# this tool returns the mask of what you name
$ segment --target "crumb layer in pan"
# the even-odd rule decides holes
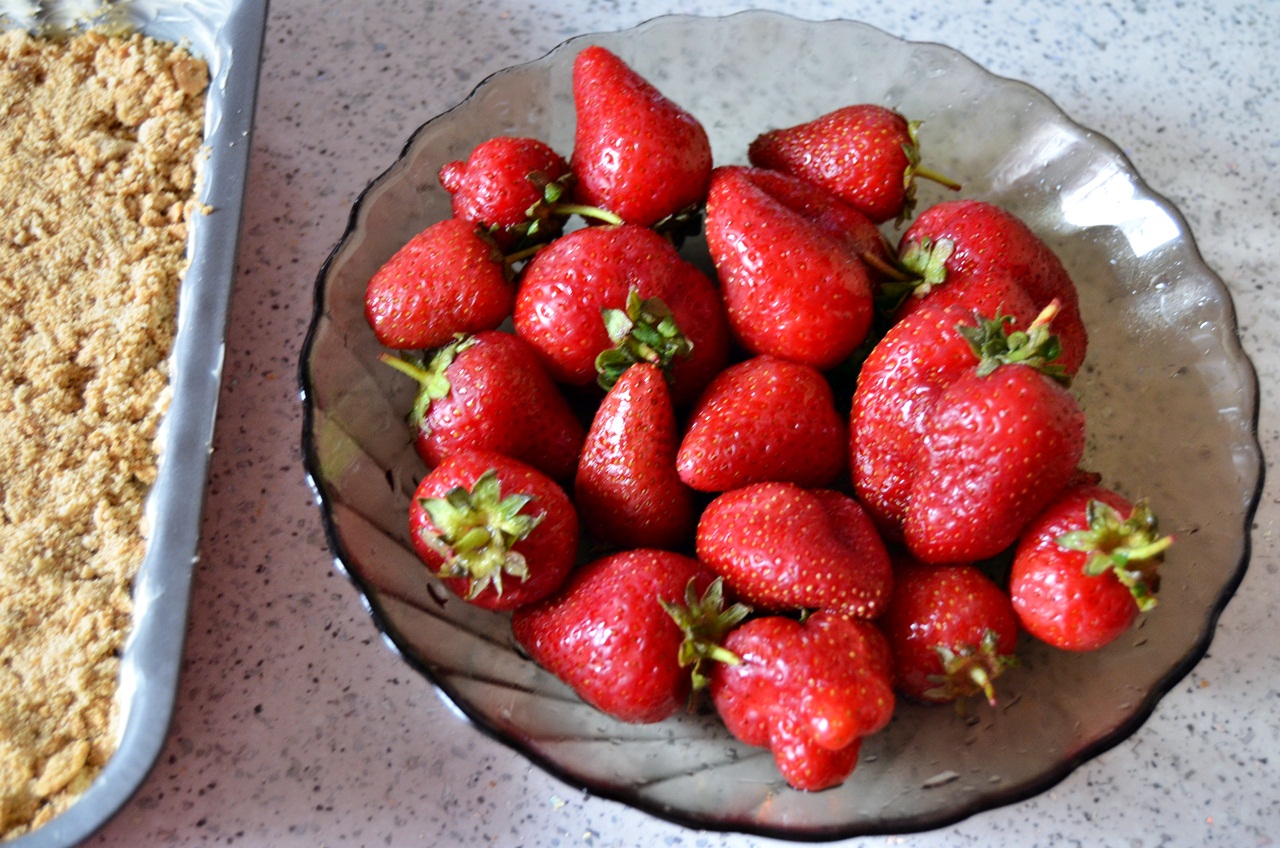
[[[115,749],[119,737],[118,662],[132,618],[130,584],[145,550],[144,502],[157,473],[157,430],[169,393],[168,359],[173,341],[179,282],[185,269],[188,222],[201,211],[194,198],[201,153],[207,65],[174,45],[137,35],[118,37],[92,32],[55,42],[14,30],[0,35],[0,509],[0,840],[15,837],[51,819],[85,790]]]

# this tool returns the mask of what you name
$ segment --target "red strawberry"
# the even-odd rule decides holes
[[[450,455],[464,449],[496,451],[529,463],[555,479],[566,483],[574,474],[585,435],[584,428],[530,347],[517,337],[503,331],[488,331],[460,338],[437,350],[427,367],[384,355],[382,360],[419,381],[421,387],[409,418],[416,429],[415,448],[429,468],[437,465]]]
[[[723,577],[731,594],[754,606],[765,610],[826,609],[854,617],[873,619],[882,612],[892,590],[892,571],[888,553],[870,518],[853,498],[831,490],[808,490],[789,483],[758,483],[721,494],[706,507],[698,523],[696,543],[698,558]]]
[[[928,292],[991,284],[983,278],[1011,279],[1024,289],[1037,312],[1056,300],[1059,305],[1053,326],[1062,348],[1061,364],[1069,374],[1075,374],[1086,355],[1087,333],[1080,314],[1077,289],[1058,256],[1027,224],[1011,213],[991,203],[975,200],[955,200],[939,203],[922,212],[902,236],[898,252],[904,264],[922,274],[923,282],[917,296],[930,296]],[[1003,308],[1007,314],[1013,309],[1011,302]]]
[[[1144,501],[1134,505],[1119,494],[1088,481],[1067,487],[1027,528],[1019,541],[1011,571],[1010,591],[1015,609],[1024,628],[1039,639],[1060,648],[1075,651],[1095,650],[1113,641],[1131,626],[1139,613],[1155,607],[1159,579],[1158,568],[1173,538],[1159,534],[1157,520]]]
[[[633,361],[653,361],[667,372],[677,406],[690,402],[728,360],[729,331],[718,291],[710,278],[682,258],[668,241],[650,229],[630,225],[585,228],[568,233],[542,249],[524,268],[513,319],[517,333],[534,347],[556,381],[583,387],[597,380],[603,367],[614,380]]]
[[[754,619],[731,631],[723,643],[724,649],[740,658],[738,663],[717,663],[711,670],[710,685],[714,706],[731,733],[745,743],[769,748],[784,779],[795,789],[815,791],[841,784],[855,769],[862,738],[883,728],[892,716],[894,697],[888,678],[882,672],[876,651],[857,624],[836,614],[818,611],[801,622],[778,615]]]
[[[826,370],[843,361],[861,344],[870,327],[873,314],[872,284],[865,264],[845,240],[775,199],[739,169],[721,169],[714,171],[706,210],[706,239],[719,278],[731,329],[741,344],[751,353],[778,356]]]
[[[774,199],[793,211],[802,215],[846,242],[853,254],[863,259],[873,277],[885,273],[896,276],[901,272],[895,268],[896,254],[875,224],[869,218],[814,182],[781,171],[743,166],[728,165],[716,170],[739,173]]]
[[[896,563],[894,593],[880,625],[886,634],[894,656],[896,690],[913,699],[936,704],[981,693],[993,707],[996,702],[992,681],[1015,662],[1013,655],[1018,635],[1018,622],[1007,594],[972,564],[927,565],[908,560]]]
[[[932,408],[947,386],[979,363],[978,357],[958,327],[974,321],[972,314],[960,309],[937,309],[927,306],[893,325],[873,349],[859,372],[851,409],[849,432],[852,477],[856,494],[887,536],[900,540],[919,443]]]
[[[695,490],[707,492],[723,491],[760,481],[789,481],[804,486],[824,486],[834,482],[847,466],[845,425],[836,410],[831,389],[824,377],[812,367],[770,356],[758,356],[730,366],[715,377],[693,406],[676,461],[681,479]]]
[[[865,644],[867,660],[873,671],[888,681],[892,681],[894,676],[894,661],[891,647],[884,632],[877,622],[872,620],[846,617],[848,621],[861,631]]]
[[[570,163],[577,180],[575,196],[579,202],[611,211],[629,223],[647,227],[704,202],[713,163],[708,137],[700,123],[607,49],[589,45],[575,57],[572,86],[576,113],[575,144]]]
[[[921,437],[905,515],[904,538],[913,555],[926,563],[970,562],[993,556],[1013,544],[1025,526],[1072,478],[1084,451],[1084,416],[1076,400],[1059,380],[1024,359],[1021,347],[1014,344],[1013,362],[985,359],[981,365],[951,383],[933,405]],[[1028,351],[1056,348],[1044,319],[1037,319],[1029,330]]]
[[[932,179],[952,188],[959,188],[958,184],[920,166],[916,133],[917,125],[891,109],[873,104],[858,104],[841,108],[808,122],[782,129],[774,129],[759,136],[749,146],[749,160],[754,165],[792,173],[823,186],[877,223],[908,216],[913,206],[916,176]]]
[[[560,232],[566,216],[558,212],[555,204],[566,192],[566,183],[570,173],[568,162],[548,145],[537,139],[521,137],[499,136],[487,140],[475,147],[465,161],[450,161],[440,168],[438,176],[443,187],[450,193],[453,217],[468,221],[489,233],[502,248],[507,249],[520,242],[539,243],[549,240]]]
[[[420,557],[453,592],[474,605],[489,609],[511,610],[546,597],[558,589],[575,563],[579,529],[574,508],[561,488],[537,469],[500,454],[478,451],[454,453],[422,479],[415,492],[409,515],[412,544]]]
[[[381,345],[398,350],[431,348],[446,343],[459,333],[472,333],[495,328],[511,314],[515,292],[504,257],[492,241],[482,237],[471,223],[453,217],[426,228],[395,253],[369,280],[365,300],[366,317]]]
[[[1012,273],[999,266],[981,274],[976,274],[967,279],[964,285],[947,285],[916,288],[916,295],[908,295],[893,305],[891,293],[903,286],[911,287],[920,283],[919,279],[905,283],[895,281],[886,284],[882,289],[880,305],[893,308],[893,322],[900,322],[913,312],[925,307],[957,309],[981,315],[994,315],[998,313],[1009,317],[1009,328],[1026,328],[1041,310],[1020,282]]]
[[[641,362],[629,368],[608,393],[596,413],[581,454],[574,487],[574,500],[585,528],[594,537],[626,547],[675,548],[692,538],[696,519],[693,493],[678,477],[675,462],[679,436],[669,389],[660,369],[654,364]]]
[[[672,552],[652,549],[635,549],[597,559],[576,569],[560,592],[541,603],[518,610],[512,616],[512,634],[534,660],[572,688],[585,702],[624,722],[651,723],[668,718],[687,703],[694,681],[686,666],[701,654],[713,658],[725,655],[714,645],[747,613],[743,607],[721,610],[719,589],[712,575],[692,558]],[[674,614],[668,610],[694,599],[693,609]]]

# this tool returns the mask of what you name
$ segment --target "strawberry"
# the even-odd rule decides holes
[[[835,235],[811,219],[781,203],[751,180],[742,169],[720,168],[713,173],[706,209],[706,241],[719,278],[730,326],[739,342],[751,353],[778,356],[826,370],[848,357],[863,341],[871,325],[873,306],[871,282],[866,266],[845,238]]]
[[[810,366],[764,355],[729,366],[710,383],[692,408],[676,459],[680,478],[695,490],[715,493],[762,481],[789,481],[805,486],[831,485],[847,466],[845,425],[835,408],[830,386],[820,372]]]
[[[966,288],[976,285],[992,285],[983,278],[1012,279],[1026,292],[1036,312],[1055,301],[1059,304],[1053,327],[1062,347],[1061,364],[1068,374],[1075,374],[1086,356],[1087,332],[1080,313],[1077,288],[1057,255],[1025,222],[1006,210],[987,202],[967,199],[940,202],[923,211],[901,237],[898,253],[903,264],[920,274],[921,280],[914,297],[932,297],[931,292]],[[1003,308],[1007,315],[1015,307],[1007,301]]]
[[[887,537],[900,541],[920,439],[935,402],[951,382],[978,365],[978,358],[959,327],[974,321],[972,314],[960,308],[943,309],[926,306],[892,326],[872,350],[859,372],[852,402],[849,427],[849,447],[854,491]]]
[[[446,343],[459,333],[472,333],[495,328],[511,314],[515,291],[505,259],[494,243],[480,234],[471,223],[452,217],[427,227],[398,250],[371,278],[366,288],[365,315],[379,342],[389,348],[400,350],[428,349]]]
[[[688,702],[700,656],[731,659],[716,646],[726,632],[747,613],[743,607],[722,608],[719,588],[712,575],[693,558],[661,549],[633,549],[599,558],[577,568],[560,592],[540,603],[518,609],[512,616],[512,634],[533,660],[571,687],[584,701],[615,718],[628,723],[653,723],[671,716]]]
[[[1052,365],[1058,348],[1048,329],[1051,307],[1024,332],[1013,333],[1008,348],[952,382],[933,404],[921,436],[902,529],[908,549],[920,560],[935,563],[975,561],[996,555],[1014,543],[1024,526],[1072,479],[1084,450],[1084,415],[1063,383],[1067,377]]]
[[[574,146],[570,162],[576,180],[575,199],[580,203],[609,210],[627,222],[647,228],[702,204],[705,197],[712,167],[711,145],[701,124],[610,51],[600,46],[587,46],[574,59],[572,86],[576,117]]]
[[[895,700],[888,677],[882,672],[876,650],[857,624],[836,614],[820,611],[800,622],[780,615],[751,619],[727,634],[722,647],[740,660],[736,663],[715,663],[710,672],[710,690],[716,710],[732,734],[745,743],[769,748],[784,779],[793,788],[814,792],[840,784],[855,770],[862,739],[882,729],[891,718]]]
[[[895,266],[896,254],[876,225],[869,218],[814,182],[780,171],[736,165],[726,165],[716,170],[740,174],[779,203],[811,220],[819,226],[846,242],[851,252],[863,260],[874,276],[887,273],[896,277],[901,273]]]
[[[564,491],[550,478],[526,464],[497,453],[481,451],[463,451],[451,455],[422,479],[415,492],[409,514],[411,541],[417,554],[457,596],[484,609],[511,610],[546,597],[559,588],[576,562],[579,524],[573,507]]]
[[[1013,605],[1024,628],[1036,637],[1056,647],[1073,651],[1095,650],[1115,640],[1132,625],[1139,613],[1154,608],[1159,581],[1158,568],[1173,537],[1160,535],[1157,519],[1145,501],[1133,504],[1119,494],[1088,480],[1069,486],[1027,527],[1018,543],[1011,571],[1010,588]]]
[[[859,618],[845,618],[861,632],[865,645],[865,656],[872,671],[891,682],[894,676],[894,661],[891,647],[887,637],[877,621]]]
[[[501,331],[487,331],[460,337],[437,350],[426,367],[384,354],[381,359],[419,382],[420,389],[409,417],[415,431],[415,448],[428,467],[435,467],[450,455],[464,449],[496,451],[528,463],[557,480],[566,482],[573,477],[585,435],[583,426],[530,347],[514,335]]]
[[[896,218],[900,220],[910,215],[914,204],[915,177],[931,179],[956,190],[959,185],[933,171],[920,167],[916,124],[895,111],[875,104],[855,104],[838,109],[805,123],[764,133],[750,143],[748,153],[749,161],[754,165],[794,174],[823,186],[878,224]]]
[[[571,174],[568,162],[546,143],[534,138],[497,136],[476,146],[465,161],[450,161],[438,170],[438,180],[451,196],[452,215],[487,231],[504,251],[520,244],[535,244],[547,241],[559,234],[567,217],[557,209],[557,203],[566,193]]]
[[[542,249],[525,265],[515,305],[514,331],[534,347],[555,380],[573,386],[586,386],[598,380],[606,388],[632,361],[651,361],[661,366],[672,383],[673,398],[679,407],[691,402],[729,358],[729,330],[717,288],[708,276],[681,257],[667,240],[652,230],[632,225],[588,227],[568,233]]]
[[[893,651],[896,691],[914,700],[930,703],[942,703],[981,693],[993,707],[997,703],[992,681],[1016,662],[1013,656],[1018,636],[1018,622],[1008,595],[973,564],[927,565],[906,558],[896,563],[894,593],[880,624]]]
[[[678,477],[675,461],[679,436],[669,388],[658,366],[643,361],[630,367],[609,391],[597,411],[579,460],[573,495],[584,526],[593,537],[627,547],[675,548],[691,539],[696,520],[693,493]]]
[[[892,590],[893,575],[888,553],[870,518],[852,497],[830,490],[808,490],[789,483],[757,483],[721,494],[706,507],[697,526],[696,546],[698,558],[723,578],[730,593],[757,608],[776,611],[795,609],[827,609],[847,616],[871,619],[881,614]]]
[[[1025,328],[1041,311],[1017,276],[1001,266],[996,266],[984,272],[972,275],[961,285],[930,286],[920,278],[911,278],[889,282],[882,287],[878,305],[890,312],[894,323],[902,321],[913,312],[925,307],[958,309],[981,315],[993,315],[999,313],[1008,317],[1010,328]],[[925,280],[943,278],[932,269],[922,271]],[[910,253],[902,265],[910,270],[915,261]],[[937,255],[943,255],[947,252],[941,249]]]

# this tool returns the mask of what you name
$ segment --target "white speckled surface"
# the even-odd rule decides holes
[[[405,846],[689,846],[727,848],[777,844],[768,840],[685,830],[566,787],[460,721],[423,680],[382,645],[353,588],[334,571],[300,461],[297,363],[317,271],[343,230],[354,197],[393,160],[415,126],[460,101],[490,72],[537,57],[574,33],[620,29],[665,12],[722,14],[748,7],[738,3],[645,4],[623,0],[494,0],[480,13],[461,0],[364,0],[360,3],[274,0],[268,26],[241,257],[184,676],[168,746],[136,797],[90,845]],[[905,38],[946,42],[996,72],[1043,88],[1072,117],[1117,141],[1149,184],[1181,208],[1208,262],[1230,286],[1241,318],[1243,341],[1262,377],[1261,437],[1267,455],[1280,453],[1274,376],[1280,363],[1280,312],[1267,291],[1280,280],[1280,96],[1280,3],[1217,0],[1081,2],[1021,0],[901,0],[897,3],[792,1],[757,4],[805,18],[855,17]],[[1255,526],[1251,569],[1223,617],[1208,656],[1171,692],[1141,731],[1036,799],[982,814],[939,832],[841,843],[862,846],[1267,846],[1280,841],[1280,639],[1268,615],[1279,602],[1276,498],[1264,491]]]

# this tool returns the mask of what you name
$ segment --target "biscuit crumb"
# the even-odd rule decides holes
[[[90,31],[58,42],[11,30],[0,34],[0,426],[0,670],[0,841],[17,837],[54,817],[88,787],[118,744],[117,676],[120,656],[133,613],[130,585],[145,551],[142,504],[157,470],[157,427],[169,397],[168,361],[175,328],[178,284],[186,267],[187,224],[200,210],[194,197],[201,152],[207,65],[176,46],[136,35],[114,36]]]

